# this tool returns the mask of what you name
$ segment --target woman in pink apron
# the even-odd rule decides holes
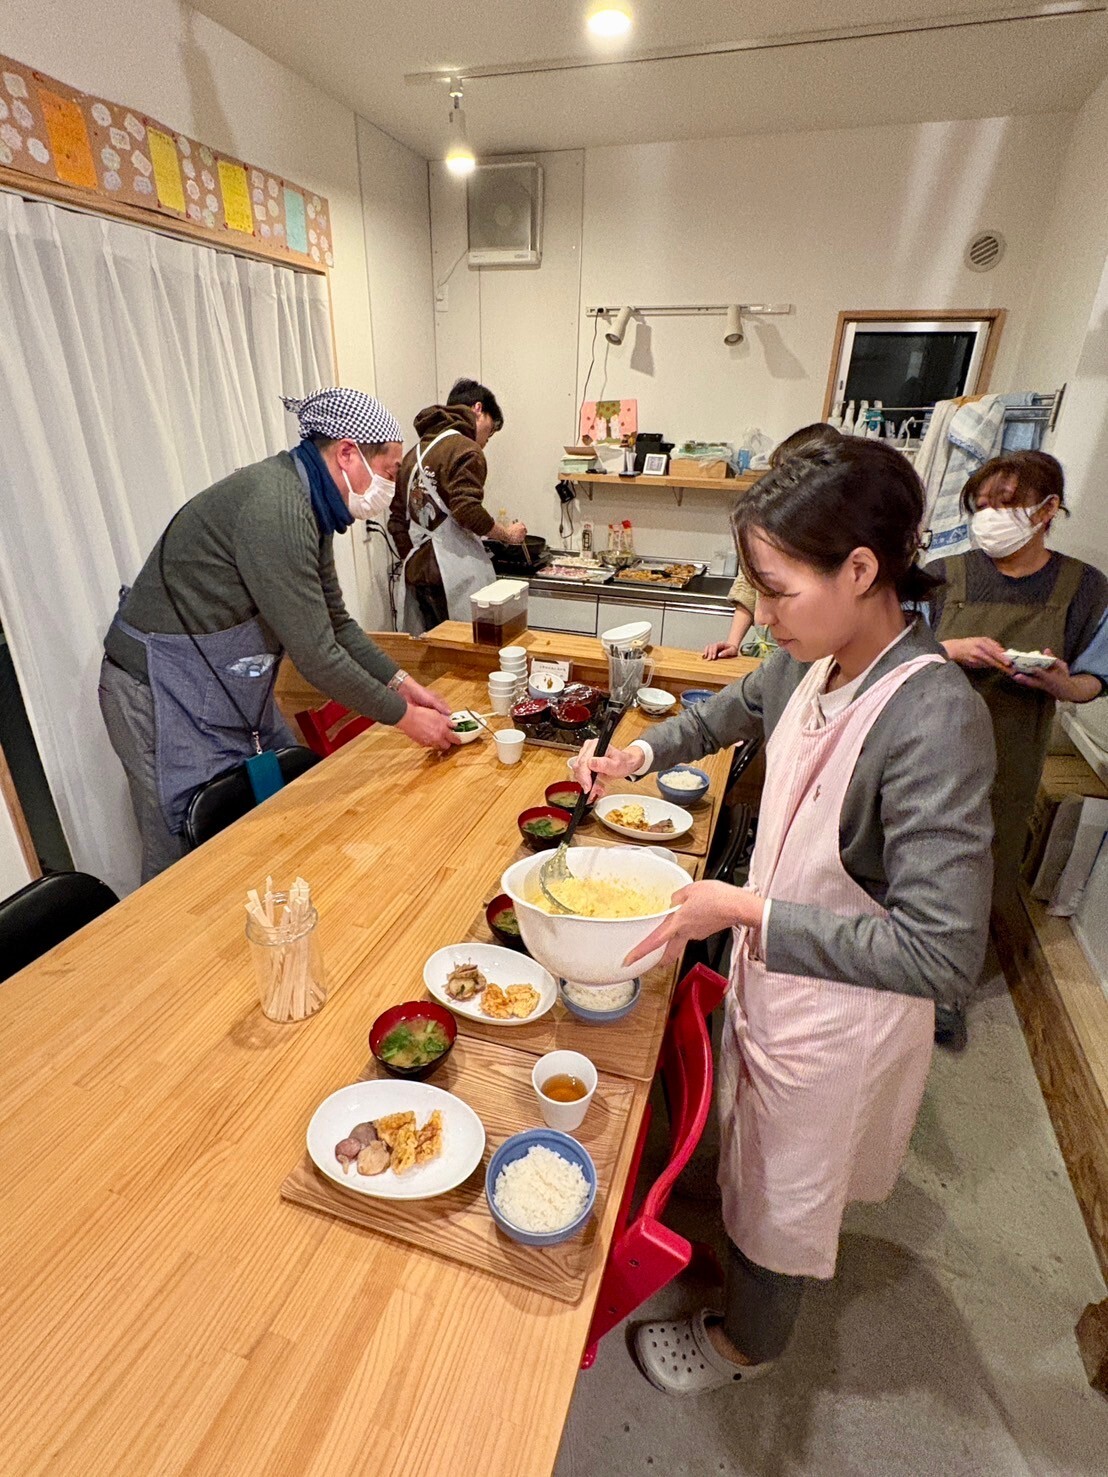
[[[991,881],[989,794],[996,765],[988,712],[922,621],[905,615],[902,603],[920,601],[934,582],[916,563],[924,490],[906,459],[877,441],[850,441],[789,460],[771,472],[737,505],[735,528],[744,566],[759,593],[758,614],[781,648],[752,674],[622,750],[596,760],[584,749],[578,775],[633,776],[716,751],[742,738],[766,735],[767,768],[749,884],[697,882],[675,895],[682,906],[629,957],[631,962],[666,941],[674,958],[689,940],[734,928],[733,962],[721,1051],[720,1094],[723,1217],[731,1244],[724,1313],[640,1327],[636,1355],[649,1380],[667,1392],[689,1394],[764,1373],[786,1346],[807,1280],[833,1276],[843,1212],[851,1200],[880,1201],[893,1190],[925,1087],[937,1004],[959,1006],[980,972],[986,943]]]

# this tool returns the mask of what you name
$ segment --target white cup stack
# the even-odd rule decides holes
[[[527,695],[527,652],[525,648],[517,646],[509,646],[499,650],[500,673],[492,676],[510,676],[513,680],[513,688],[512,703],[519,701]]]
[[[517,700],[517,678],[509,673],[501,671],[490,673],[488,684],[490,701],[493,711],[500,715],[508,715],[512,706]]]

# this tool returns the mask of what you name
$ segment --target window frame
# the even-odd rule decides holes
[[[838,386],[845,386],[855,333],[861,329],[871,332],[883,330],[878,326],[888,324],[887,332],[962,327],[976,330],[981,336],[974,350],[964,394],[982,394],[988,390],[1007,310],[1003,308],[981,309],[903,310],[844,310],[839,312],[821,417],[826,421],[837,402],[843,398]]]

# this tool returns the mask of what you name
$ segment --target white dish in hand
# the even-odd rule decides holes
[[[450,715],[450,726],[453,733],[458,742],[463,745],[470,743],[481,737],[483,730],[481,725],[470,710],[459,710]],[[475,725],[473,729],[465,732],[458,732],[456,725],[466,721],[471,722]]]
[[[474,942],[447,946],[434,953],[425,963],[423,974],[424,983],[432,997],[458,1016],[494,1026],[519,1026],[532,1023],[550,1010],[557,998],[557,986],[553,975],[534,959],[514,949]],[[539,992],[539,1002],[528,1016],[502,1019],[489,1016],[481,1008],[481,992],[466,1000],[455,999],[446,992],[446,979],[457,965],[474,963],[490,983],[494,983],[506,990],[510,984],[530,984]]]
[[[679,839],[691,829],[694,823],[693,817],[679,806],[647,794],[605,795],[595,804],[594,814],[608,829],[636,840],[655,843]],[[669,819],[674,829],[659,832],[642,830],[620,824],[610,818],[612,812],[633,805],[641,807],[649,825]]]
[[[1014,670],[1025,675],[1055,665],[1056,658],[1045,654],[1039,651],[1024,652],[1013,649],[1007,649],[1004,654],[1012,663]]]

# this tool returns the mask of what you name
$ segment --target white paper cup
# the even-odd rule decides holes
[[[522,730],[514,729],[498,730],[494,735],[499,759],[505,764],[515,764],[520,760],[526,736]]]
[[[569,1132],[579,1127],[587,1113],[597,1086],[597,1071],[592,1062],[583,1054],[567,1050],[556,1050],[541,1057],[533,1068],[532,1081],[541,1114],[547,1126],[560,1131]],[[543,1084],[553,1077],[563,1074],[573,1076],[583,1081],[587,1089],[585,1096],[573,1102],[559,1102],[546,1096],[543,1091]]]
[[[489,696],[491,706],[494,713],[501,716],[508,716],[515,700],[513,692],[506,691],[502,692],[496,689],[490,689]]]
[[[498,655],[502,666],[506,666],[510,663],[526,662],[527,654],[527,649],[519,646],[508,646],[500,649]]]
[[[520,674],[499,670],[490,673],[488,679],[490,687],[496,687],[507,688],[514,687],[519,680]]]

